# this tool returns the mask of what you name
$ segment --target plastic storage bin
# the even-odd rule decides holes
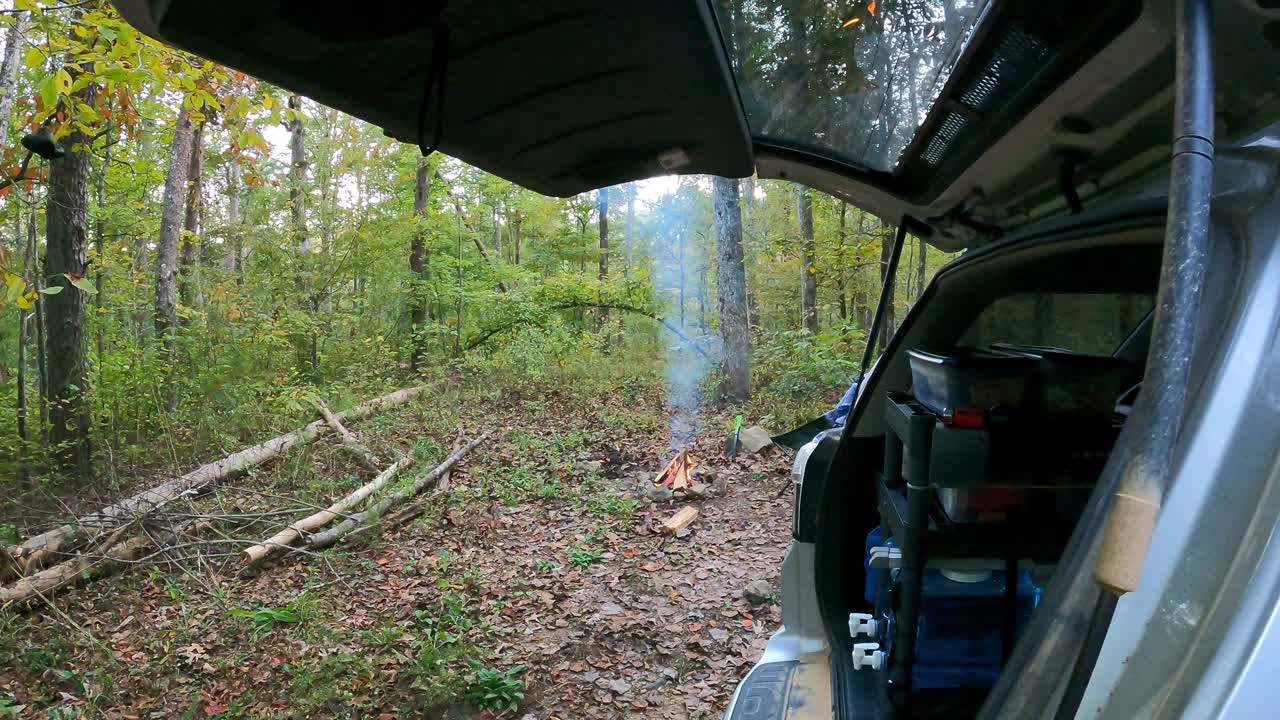
[[[1034,408],[1051,419],[1109,419],[1117,401],[1134,382],[1135,368],[1127,361],[1117,357],[1083,354],[1055,348],[1025,345],[997,344],[992,347],[999,351],[1028,357],[1035,361],[1036,381],[1032,396]]]
[[[1034,376],[1037,360],[1025,354],[969,348],[958,348],[944,353],[934,353],[914,348],[908,351],[912,374],[913,390],[916,400],[933,412],[944,416],[952,414],[957,408],[986,410],[996,406],[1022,408],[1026,403],[1030,381]]]

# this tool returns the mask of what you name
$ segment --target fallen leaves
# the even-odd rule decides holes
[[[789,464],[781,454],[720,457],[720,433],[696,439],[689,449],[702,458],[701,476],[714,480],[715,492],[654,497],[642,493],[669,452],[664,432],[606,425],[600,418],[624,405],[617,397],[576,404],[588,415],[564,416],[553,402],[518,408],[477,404],[470,426],[503,427],[505,439],[457,473],[449,496],[433,496],[421,518],[338,557],[274,565],[250,577],[215,576],[230,607],[272,606],[318,584],[324,614],[301,633],[269,631],[255,643],[209,596],[174,597],[167,578],[105,583],[67,596],[77,616],[108,641],[119,662],[144,670],[122,676],[118,708],[104,710],[103,717],[178,717],[189,709],[208,715],[231,710],[259,717],[288,717],[299,704],[293,679],[308,657],[321,664],[362,657],[370,668],[357,673],[339,665],[324,679],[327,696],[349,698],[318,709],[309,716],[403,717],[428,711],[413,704],[412,650],[389,629],[412,627],[420,611],[436,612],[444,597],[462,598],[475,624],[464,631],[464,641],[488,654],[498,667],[526,666],[528,701],[514,717],[603,719],[634,715],[685,720],[717,717],[782,618],[772,596],[744,598],[746,586],[773,588],[789,538],[790,499],[776,496]],[[695,528],[662,535],[662,522],[682,508],[697,509]],[[570,567],[565,554],[574,547],[589,547],[599,558],[584,567]],[[320,470],[340,474],[344,464],[326,455]],[[198,687],[205,692],[193,709],[181,702]],[[385,647],[360,638],[385,632]],[[661,405],[650,399],[643,411],[661,415]],[[362,430],[368,442],[392,441]],[[0,690],[14,679],[0,670]],[[722,427],[720,418],[707,418],[706,427]]]

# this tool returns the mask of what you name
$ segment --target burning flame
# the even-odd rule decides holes
[[[654,487],[659,487],[665,485],[674,490],[687,489],[692,485],[693,471],[698,464],[696,457],[689,453],[687,449],[682,449],[675,456],[653,480]]]

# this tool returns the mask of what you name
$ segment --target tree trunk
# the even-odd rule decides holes
[[[89,140],[78,128],[62,140],[69,151],[65,157],[50,163],[46,217],[46,252],[43,275],[50,286],[62,286],[62,292],[44,297],[40,302],[46,306],[46,347],[49,366],[46,398],[50,407],[50,440],[55,446],[55,459],[62,470],[74,474],[82,482],[90,482],[92,474],[90,446],[90,410],[87,403],[88,381],[85,329],[86,321],[86,293],[73,286],[68,278],[84,278],[88,263],[89,151],[82,146]],[[76,102],[92,105],[96,97],[96,85],[89,84],[74,95]]]
[[[240,207],[240,169],[236,158],[232,157],[226,164],[227,178],[228,213],[227,218],[229,246],[225,260],[227,270],[236,275],[237,284],[241,283],[240,269],[243,241]]]
[[[514,214],[512,222],[513,265],[519,266],[521,259],[521,234],[523,219],[522,213],[518,209]]]
[[[635,203],[637,192],[635,182],[627,184],[625,191],[626,202],[625,223],[623,239],[624,244],[623,253],[623,279],[629,278],[631,265],[635,246],[636,225],[635,220]]]
[[[18,308],[17,314],[16,385],[16,419],[19,442],[18,447],[18,480],[25,487],[27,480],[27,472],[26,459],[28,434],[27,425],[27,359],[26,355],[28,319],[34,315]],[[14,240],[18,247],[22,249],[21,266],[23,274],[28,272],[29,247],[22,239],[21,213],[14,213]]]
[[[27,425],[27,407],[26,392],[27,380],[26,371],[27,321],[31,314],[20,309],[17,314],[18,326],[16,361],[17,365],[16,372],[16,412],[17,432],[19,439],[18,454],[18,467],[19,481],[25,484],[27,477],[26,457],[28,436]]]
[[[95,198],[96,204],[94,222],[94,242],[96,254],[100,261],[106,257],[104,216],[106,211],[106,177],[111,164],[111,154],[110,145],[113,133],[108,133],[107,138],[108,147],[104,151],[104,157],[95,181]],[[97,362],[100,368],[103,362],[106,348],[105,328],[106,324],[105,316],[96,323],[95,332],[95,343]],[[95,283],[96,297],[93,304],[100,308],[106,308],[105,285],[105,274],[101,266],[95,269]]]
[[[182,304],[188,307],[198,307],[200,303],[196,277],[200,260],[200,208],[202,200],[203,144],[204,122],[195,125],[192,131],[188,165],[183,228],[180,238],[179,279],[179,294]]]
[[[134,565],[147,549],[156,544],[170,543],[188,533],[193,535],[213,527],[211,522],[188,521],[176,527],[131,538],[122,542],[110,543],[99,553],[74,558],[20,580],[10,587],[0,587],[0,605],[11,604],[21,606],[54,591],[80,582],[107,575],[116,570]]]
[[[78,542],[96,533],[104,532],[156,511],[179,498],[203,491],[206,487],[268,461],[296,446],[308,443],[330,430],[325,420],[318,420],[299,429],[200,467],[178,478],[149,489],[29,539],[22,544],[6,548],[3,555],[24,571],[42,567],[51,559],[74,549]],[[354,420],[369,416],[386,408],[404,404],[427,391],[426,385],[404,389],[369,401],[335,416],[340,420]],[[0,562],[0,573],[4,572],[6,565]]]
[[[323,510],[298,520],[266,540],[243,551],[242,556],[243,563],[250,564],[258,562],[279,549],[287,548],[303,537],[315,531],[347,513],[386,485],[403,470],[413,465],[412,455],[403,457],[381,472],[371,481]]]
[[[436,482],[462,458],[492,435],[492,431],[487,431],[452,453],[439,465],[429,472],[416,479],[411,485],[394,493],[371,506],[368,510],[352,516],[330,529],[307,538],[307,543],[310,548],[317,549],[330,546],[361,526],[377,520],[389,509],[415,495]]]
[[[492,240],[497,259],[498,257],[499,261],[505,261],[505,256],[502,245],[501,225],[498,221],[499,213],[499,203],[496,199],[491,206],[491,218]]]
[[[372,451],[359,442],[355,435],[344,426],[339,418],[331,411],[323,400],[317,399],[316,404],[321,417],[333,432],[338,436],[341,446],[359,462],[374,473],[380,472],[378,459]]]
[[[194,128],[185,106],[180,109],[175,122],[172,146],[163,194],[161,221],[156,253],[155,306],[155,329],[166,351],[171,351],[173,344],[173,332],[177,325],[177,296],[176,277],[184,195],[191,154]]]
[[[302,108],[302,100],[300,95],[289,95],[286,106],[291,111],[286,124],[290,134],[290,165],[289,188],[290,226],[291,239],[300,254],[306,255],[311,251],[306,225],[304,186],[307,166],[305,157],[304,128],[301,114]]]
[[[846,201],[841,201],[839,219],[837,259],[838,265],[837,290],[839,314],[842,323],[848,323],[848,307],[846,301],[847,277],[845,252],[846,242],[846,220],[848,205]]]
[[[1053,319],[1053,294],[1039,293],[1034,296],[1033,309],[1033,324],[1035,328],[1037,344],[1046,345],[1050,342],[1050,334],[1054,328]]]
[[[8,143],[8,134],[16,97],[17,72],[22,57],[18,54],[22,40],[22,36],[28,24],[28,14],[19,12],[13,17],[13,22],[6,35],[3,59],[0,63],[0,142]]]
[[[47,434],[49,417],[48,412],[48,404],[45,400],[48,383],[48,369],[46,359],[45,324],[46,305],[37,301],[31,319],[34,325],[36,357],[36,375],[38,404],[39,436],[43,441]],[[28,276],[36,279],[35,284],[37,288],[41,285],[39,274],[40,257],[37,234],[38,227],[37,216],[37,204],[33,196],[28,205],[27,240],[27,255],[24,267]]]
[[[719,319],[727,380],[726,395],[733,402],[746,402],[750,393],[750,341],[748,325],[746,283],[742,243],[742,221],[739,200],[739,182],[735,179],[715,177],[713,181],[713,201],[715,224],[716,262]]]
[[[318,311],[319,305],[311,272],[311,246],[307,228],[305,187],[307,167],[304,139],[304,128],[301,95],[289,95],[287,102],[288,114],[286,123],[290,134],[290,170],[289,181],[290,233],[291,239],[299,255],[299,268],[298,286],[303,296],[304,310],[313,319]],[[298,365],[306,369],[306,374],[314,384],[319,384],[318,340],[316,331],[312,329],[303,337],[295,339]]]
[[[854,287],[851,293],[851,299],[854,317],[859,328],[866,332],[870,331],[872,309],[867,283],[861,281],[865,279],[865,272],[861,269],[857,269],[854,278]],[[858,214],[857,244],[860,249],[865,241],[866,214],[859,209]],[[874,338],[868,338],[868,342],[874,342]]]
[[[609,188],[602,188],[597,191],[598,211],[599,255],[598,277],[602,282],[608,279],[609,272],[609,223],[608,219],[609,207]],[[598,308],[599,321],[602,329],[608,327],[609,313],[608,307],[604,306]],[[607,352],[608,346],[608,335],[606,331],[604,348]]]
[[[926,272],[927,244],[921,239],[916,239],[919,244],[918,251],[916,282],[916,298],[922,295],[925,287],[926,279]]]
[[[427,317],[427,305],[426,290],[429,279],[427,274],[426,223],[429,200],[430,182],[432,169],[427,159],[423,158],[419,160],[416,172],[414,200],[414,210],[416,225],[411,245],[409,263],[413,275],[410,288],[410,306],[412,343],[411,366],[415,373],[422,370],[426,352],[424,333],[424,327]]]
[[[485,263],[496,271],[498,268],[492,262],[490,256],[486,247],[481,239],[477,229],[463,219],[463,211],[457,196],[452,196],[453,203],[459,222],[463,223],[467,229],[474,244]],[[507,287],[500,279],[496,283],[497,289],[503,293],[507,293]],[[461,262],[461,250],[459,246],[458,253],[460,264]],[[459,271],[461,274],[461,266],[459,263]],[[440,177],[437,172],[437,177]]]
[[[809,189],[804,186],[798,186],[798,195],[797,212],[802,238],[802,256],[800,286],[801,290],[801,311],[803,327],[813,334],[818,332],[817,304],[817,281],[816,256],[812,201]]]

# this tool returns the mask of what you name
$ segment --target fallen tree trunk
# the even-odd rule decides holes
[[[109,574],[118,568],[136,561],[141,558],[146,550],[157,543],[169,543],[187,533],[197,533],[212,527],[212,523],[207,521],[190,521],[177,527],[151,536],[141,535],[113,544],[98,555],[83,555],[63,562],[21,579],[9,587],[0,587],[0,606],[13,605],[22,606],[43,595],[77,583]]]
[[[305,534],[313,532],[326,525],[358,505],[393,479],[399,472],[413,464],[412,456],[406,456],[381,472],[376,478],[325,509],[295,522],[261,543],[247,548],[242,555],[244,562],[250,564],[258,562],[279,549],[287,548]]]
[[[389,509],[420,493],[424,489],[435,483],[452,468],[454,464],[481,443],[491,436],[493,432],[489,431],[477,437],[449,455],[443,462],[428,473],[420,477],[407,487],[382,499],[365,511],[351,516],[326,531],[309,536],[306,541],[309,547],[316,549],[327,547],[337,542],[361,526],[375,521]]]
[[[5,563],[10,572],[29,572],[45,566],[54,558],[71,551],[82,541],[138,517],[148,514],[185,495],[197,493],[211,485],[271,460],[293,447],[308,443],[330,429],[322,419],[303,427],[200,467],[180,477],[140,493],[29,539],[25,543],[4,549],[10,561]],[[352,420],[366,417],[385,408],[403,404],[424,392],[426,385],[401,390],[369,401],[334,416],[341,420]],[[6,571],[0,566],[0,574]]]
[[[349,533],[344,539],[351,539],[377,526],[381,526],[384,530],[402,526],[422,514],[425,510],[426,497],[420,495],[412,501],[382,516],[377,524],[366,523]],[[435,484],[434,494],[443,494],[447,492],[451,471],[443,474]]]
[[[339,418],[334,414],[323,400],[317,399],[316,406],[324,421],[338,437],[343,448],[357,459],[363,465],[377,474],[380,470],[378,459],[371,450],[366,447],[344,426]]]

